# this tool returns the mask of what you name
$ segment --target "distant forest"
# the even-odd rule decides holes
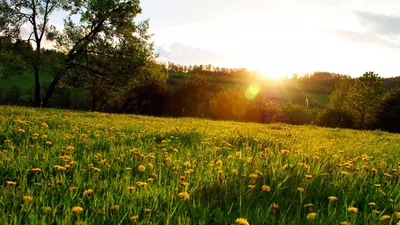
[[[367,72],[356,79],[344,74],[317,71],[310,74],[294,75],[277,80],[265,80],[258,72],[250,71],[245,68],[226,68],[210,65],[181,65],[173,63],[160,63],[151,58],[120,65],[108,60],[123,60],[123,58],[96,58],[88,60],[92,55],[83,54],[81,63],[86,60],[85,64],[71,65],[72,69],[65,72],[62,77],[58,77],[57,73],[68,54],[55,50],[42,49],[39,56],[41,64],[40,79],[40,96],[47,96],[49,89],[54,89],[46,104],[37,104],[35,97],[35,70],[32,62],[38,55],[32,46],[25,41],[0,37],[0,103],[4,104],[37,107],[48,107],[116,113],[131,113],[158,116],[185,117],[195,117],[222,120],[229,120],[264,123],[277,123],[303,124],[356,129],[379,129],[394,132],[400,132],[400,77],[382,78],[373,72]],[[58,83],[52,87],[55,78],[59,79]],[[127,67],[119,69],[117,65]]]

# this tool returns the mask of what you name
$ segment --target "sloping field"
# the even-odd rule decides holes
[[[399,173],[400,153],[400,135],[388,133],[319,128],[311,126],[292,126],[280,124],[265,125],[248,123],[224,122],[186,118],[176,119],[39,109],[0,106],[0,220],[5,224],[231,224],[395,224],[399,221],[400,201]]]

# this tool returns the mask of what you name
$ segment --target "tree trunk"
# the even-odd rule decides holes
[[[37,62],[34,62],[34,66],[33,64],[34,70],[35,84],[34,97],[34,101],[35,107],[41,107],[42,103],[41,101],[40,80],[39,76],[40,70],[40,66],[35,63]]]
[[[61,73],[58,73],[53,79],[52,83],[51,83],[43,100],[42,108],[43,107],[47,107],[51,98],[56,87],[61,77]]]
[[[359,127],[360,131],[362,129],[365,118],[365,112],[362,112],[361,119]]]

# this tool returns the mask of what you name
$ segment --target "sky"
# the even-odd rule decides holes
[[[302,74],[317,71],[326,71],[350,75],[355,78],[367,71],[373,71],[384,77],[400,76],[400,2],[396,0],[213,0],[141,0],[143,14],[139,16],[139,20],[150,18],[150,33],[154,34],[155,51],[160,54],[159,60],[172,62],[186,65],[193,64],[210,64],[219,66],[240,68],[245,67],[251,70],[257,70],[269,77],[281,77],[295,73]],[[57,25],[62,24],[62,15],[53,15],[52,21]]]

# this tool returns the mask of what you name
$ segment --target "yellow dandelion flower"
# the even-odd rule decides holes
[[[128,186],[127,190],[128,189],[131,193],[134,189],[134,187],[133,186]]]
[[[369,205],[370,206],[374,207],[375,205],[376,207],[376,203],[374,202],[370,202]]]
[[[395,214],[396,218],[400,219],[400,212],[395,212]]]
[[[111,208],[111,210],[115,210],[117,211],[121,208],[120,207],[119,205],[113,205]]]
[[[24,201],[29,202],[33,200],[34,199],[30,196],[25,196],[23,197]]]
[[[72,210],[74,213],[79,214],[79,213],[83,212],[83,208],[78,206],[76,206],[72,208]]]
[[[247,219],[243,218],[237,218],[236,221],[237,224],[240,225],[249,225],[249,221],[248,223]]]
[[[358,212],[358,208],[353,207],[349,207],[348,210],[348,212],[353,213],[357,213]]]
[[[281,150],[281,154],[284,155],[286,155],[290,153],[290,151],[288,150]]]
[[[238,174],[238,170],[237,169],[233,169],[231,172],[236,175]]]
[[[9,186],[14,186],[18,183],[11,181],[6,181],[6,185]]]
[[[184,200],[186,200],[190,199],[190,195],[186,192],[182,192],[177,195]]]
[[[381,184],[374,184],[375,187],[381,187]]]
[[[89,190],[86,190],[82,193],[85,193],[83,194],[89,196],[93,194],[93,190],[91,189],[87,189]]]
[[[70,191],[74,191],[78,189],[77,187],[70,187],[69,189]]]
[[[53,209],[50,207],[43,207],[42,210],[44,213],[47,213],[51,211]]]
[[[262,191],[267,191],[267,192],[271,191],[271,187],[267,185],[263,185],[262,187]]]
[[[373,210],[372,213],[375,214],[380,214],[381,212],[377,210]]]
[[[142,210],[146,213],[150,213],[151,211],[151,209],[147,208],[146,208]]]
[[[39,168],[33,168],[30,170],[34,173],[38,173],[41,172],[41,169]]]
[[[313,207],[313,204],[311,203],[307,203],[309,204],[304,205],[304,208],[308,208]]]
[[[258,177],[258,175],[253,173],[254,174],[250,174],[249,177],[252,179],[257,179]]]
[[[340,222],[340,225],[351,225],[351,223],[346,221],[342,221],[344,222]]]
[[[256,185],[248,185],[248,188],[251,190],[255,189]]]
[[[145,170],[145,166],[141,165],[138,167],[138,169],[139,171],[144,172]]]
[[[389,220],[391,217],[390,215],[384,215],[382,216],[381,216],[380,220],[383,221]]]
[[[332,202],[339,200],[338,199],[338,198],[334,196],[332,196],[328,197],[329,201]]]
[[[296,189],[300,192],[304,192],[304,188],[300,187],[299,187]]]
[[[273,206],[272,206],[274,210],[278,210],[279,209],[279,205],[275,203],[273,203]]]
[[[58,179],[56,181],[57,184],[62,184],[62,180]]]
[[[139,186],[142,187],[148,186],[147,185],[147,183],[145,182],[139,182],[141,181],[135,183]]]
[[[25,130],[23,129],[19,129],[18,132],[21,133],[25,133]]]
[[[43,128],[48,128],[48,124],[44,122],[42,122],[41,125]]]
[[[47,135],[43,134],[43,136],[42,134],[40,138],[42,139],[46,139],[47,137]]]
[[[181,181],[180,184],[181,185],[185,187],[189,186],[189,183],[184,181]]]
[[[305,175],[306,179],[311,179],[312,177],[312,175]]]
[[[135,216],[130,217],[130,219],[132,222],[136,222],[137,221],[139,217],[135,215]]]
[[[96,212],[96,214],[100,215],[104,214],[103,210],[102,209],[98,209]]]
[[[313,213],[309,213],[307,216],[307,219],[312,220],[310,219],[315,219],[317,217],[317,213],[311,212]]]
[[[128,171],[128,172],[132,170],[132,168],[128,167],[124,169],[126,170],[124,171]]]
[[[98,168],[94,167],[92,168],[94,172],[98,172],[102,171]]]

